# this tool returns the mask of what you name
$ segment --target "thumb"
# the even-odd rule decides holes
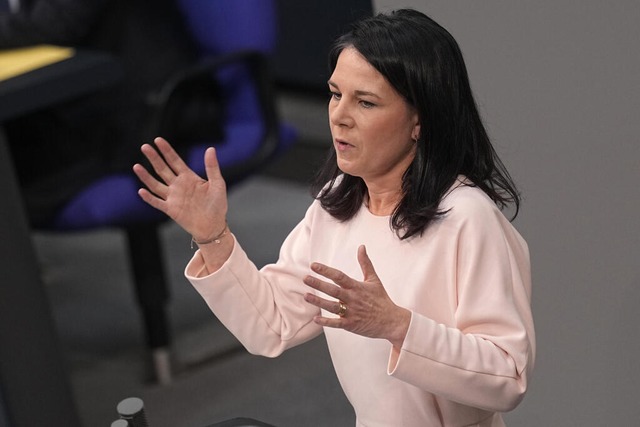
[[[222,176],[215,149],[214,147],[210,147],[205,151],[204,160],[205,170],[207,178],[210,181],[223,179]]]
[[[373,281],[379,279],[374,268],[373,264],[368,255],[365,245],[359,246],[357,255],[361,270],[364,276],[364,281]]]

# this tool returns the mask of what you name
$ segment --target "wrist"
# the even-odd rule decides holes
[[[212,244],[210,243],[220,244],[222,238],[227,235],[229,230],[227,221],[225,219],[223,227],[221,227],[221,231],[216,232],[208,237],[204,238],[198,238],[194,235],[192,235],[191,242],[191,248],[194,249],[194,244],[201,245]]]
[[[392,323],[394,326],[391,332],[389,340],[392,344],[392,345],[398,349],[401,349],[403,345],[408,331],[412,316],[411,311],[401,307],[399,307],[397,321]]]

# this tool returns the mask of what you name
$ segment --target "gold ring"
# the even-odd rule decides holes
[[[347,311],[347,307],[345,303],[341,301],[339,301],[339,307],[338,316],[343,317],[345,316]]]

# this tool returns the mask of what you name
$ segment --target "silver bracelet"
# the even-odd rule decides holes
[[[208,240],[202,241],[197,241],[192,235],[191,242],[191,249],[194,249],[194,243],[198,245],[200,245],[212,243],[220,244],[220,239],[227,234],[228,230],[228,225],[226,221],[225,222],[225,226],[221,233],[220,233],[216,236]]]

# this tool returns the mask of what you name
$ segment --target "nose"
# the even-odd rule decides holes
[[[329,109],[329,116],[330,124],[334,126],[349,127],[353,126],[354,122],[353,117],[349,108],[348,104],[343,99],[339,100],[332,99],[329,104],[328,111]]]

